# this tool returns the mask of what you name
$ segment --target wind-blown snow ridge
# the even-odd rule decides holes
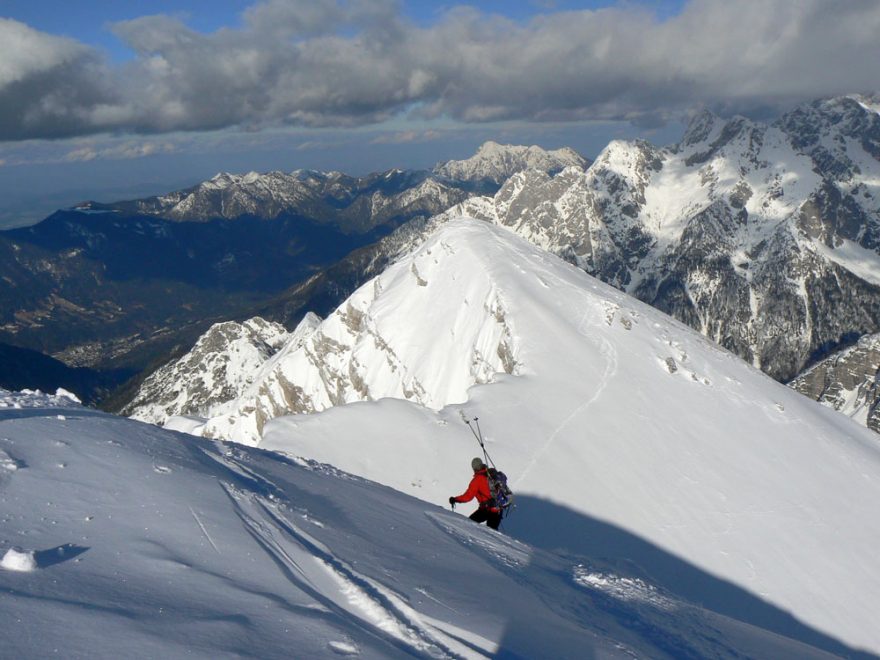
[[[0,485],[0,554],[0,634],[8,657],[192,657],[327,658],[347,655],[370,658],[602,657],[720,657],[829,658],[827,650],[849,650],[826,637],[811,646],[700,608],[633,571],[590,556],[571,557],[545,552],[389,489],[315,463],[296,464],[267,452],[212,443],[67,404],[60,409],[44,396],[28,394],[31,408],[0,408],[0,447],[16,454],[24,468]],[[0,402],[23,398],[0,390]]]

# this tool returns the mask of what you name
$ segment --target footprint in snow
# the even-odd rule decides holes
[[[163,474],[169,474],[173,472],[172,468],[162,465],[153,465],[153,469],[156,473]]]
[[[0,448],[0,471],[5,472],[14,472],[24,466],[20,462],[16,460],[5,451]]]
[[[5,451],[0,448],[0,485],[9,480],[14,473],[27,466],[22,461],[18,461]]]

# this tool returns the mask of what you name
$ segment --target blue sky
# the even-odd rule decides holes
[[[689,116],[699,108],[766,118],[816,96],[880,90],[879,60],[880,3],[860,0],[839,4],[817,0],[728,0],[648,1],[491,0],[457,3],[380,0],[152,0],[148,2],[0,0],[0,226],[35,221],[55,208],[90,198],[105,200],[157,193],[194,183],[221,170],[336,169],[358,173],[394,167],[427,167],[443,159],[468,157],[485,139],[554,147],[569,145],[592,158],[610,139],[643,137],[664,145],[676,140]]]

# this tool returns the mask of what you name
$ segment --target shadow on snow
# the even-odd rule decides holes
[[[836,655],[853,658],[877,658],[873,654],[851,648],[840,641],[803,623],[790,614],[729,581],[716,577],[641,538],[613,525],[539,498],[528,496],[517,496],[517,509],[503,523],[504,532],[537,548],[568,556],[586,563],[585,571],[594,570],[659,587],[658,598],[663,599],[662,592],[703,610],[708,610]],[[692,630],[682,635],[669,634],[667,626],[659,625],[661,619],[669,616],[644,600],[627,602],[626,598],[603,597],[601,590],[596,590],[593,597],[603,599],[602,609],[613,613],[613,621],[629,629],[629,633],[644,638],[652,647],[663,649],[675,657],[700,657],[705,649],[699,642],[701,631]],[[515,641],[524,634],[524,626],[510,621],[500,647],[500,654],[504,656],[504,649],[520,646]],[[655,613],[645,616],[648,609],[653,609]]]

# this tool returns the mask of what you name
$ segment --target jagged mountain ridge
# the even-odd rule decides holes
[[[472,198],[449,211],[449,217],[465,214],[500,224],[692,326],[780,380],[788,380],[829,349],[851,342],[853,337],[880,330],[880,117],[874,107],[858,98],[844,97],[804,105],[767,126],[739,117],[726,121],[705,112],[694,119],[680,144],[661,149],[644,141],[612,142],[585,172],[572,168],[553,176],[529,171],[512,176],[494,197]]]
[[[460,181],[438,179],[427,172],[394,169],[361,177],[353,177],[340,172],[322,172],[310,170],[298,170],[288,173],[275,171],[262,174],[253,171],[242,175],[222,172],[190,188],[154,197],[111,204],[85,203],[80,208],[84,210],[106,210],[154,216],[180,222],[203,222],[218,218],[232,220],[247,216],[271,220],[288,213],[312,218],[315,222],[337,226],[347,233],[365,233],[396,218],[433,215],[472,194]]]
[[[554,173],[570,166],[584,168],[588,162],[570,148],[549,151],[537,146],[502,145],[490,141],[483,144],[472,158],[438,164],[431,172],[394,169],[361,177],[335,172],[296,170],[289,173],[279,172],[235,174],[223,172],[190,188],[154,197],[111,204],[88,202],[78,207],[84,210],[108,210],[161,217],[176,221],[201,222],[217,218],[233,219],[248,216],[270,219],[286,213],[295,213],[340,226],[344,231],[365,232],[385,223],[393,216],[434,215],[471,195],[474,191],[493,192],[511,175],[529,168]]]
[[[791,382],[790,386],[799,392],[850,417],[854,420],[880,434],[880,334],[863,336],[855,345],[826,358],[806,371]]]

